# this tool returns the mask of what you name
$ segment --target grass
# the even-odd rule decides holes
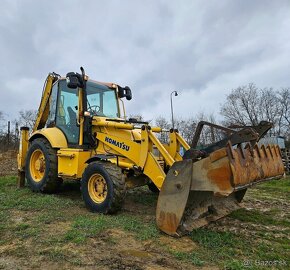
[[[238,270],[249,269],[253,269],[253,267],[249,267],[245,265],[245,263],[240,261],[240,260],[233,259],[233,260],[226,261],[224,264],[224,269],[227,270]]]
[[[233,234],[229,232],[217,232],[206,229],[201,228],[201,229],[194,230],[191,234],[191,237],[194,241],[207,248],[216,249],[214,248],[231,247],[234,243],[235,239],[234,234]]]
[[[25,239],[33,237],[35,238],[41,235],[41,230],[40,226],[31,225],[26,223],[21,223],[17,225],[13,228],[15,231],[15,236],[16,236],[21,239]]]
[[[261,212],[256,210],[250,210],[244,209],[242,208],[230,214],[230,217],[237,219],[244,222],[251,222],[256,224],[269,225],[283,226],[290,227],[290,221],[285,219],[277,219],[276,215],[272,215],[276,212],[277,214],[277,210],[273,210],[265,212]]]
[[[53,247],[43,250],[41,250],[37,253],[41,256],[43,256],[49,259],[50,261],[64,263],[62,262],[67,262],[72,264],[73,265],[82,266],[82,261],[78,254],[75,253],[70,250],[65,250],[59,247]]]
[[[95,237],[97,236],[106,229],[108,228],[109,224],[109,222],[107,218],[102,215],[93,218],[80,216],[75,219],[72,224],[71,228],[65,235],[65,240],[73,241],[73,242],[78,244],[83,243],[89,238]]]
[[[289,202],[290,192],[290,184],[289,177],[283,180],[275,180],[263,183],[264,184],[257,185],[255,189],[249,189],[246,193],[258,199],[267,200],[271,201],[272,202],[277,202],[277,198],[280,201]]]
[[[189,262],[196,266],[202,266],[206,263],[204,261],[200,259],[199,254],[194,252],[183,252],[169,249],[169,251],[176,259],[184,261],[188,261]]]
[[[50,210],[40,211],[38,214],[36,218],[36,221],[39,223],[50,224],[54,222],[64,222],[68,220],[71,220],[71,215],[70,217],[69,213],[64,214],[63,211],[53,211],[52,209],[48,209]]]
[[[129,232],[134,232],[139,240],[144,240],[153,239],[159,236],[160,234],[155,225],[153,222],[149,223],[145,223],[140,219],[136,217],[127,215],[122,215],[117,218],[115,218],[115,226],[121,228]]]
[[[0,210],[8,210],[12,209],[14,210],[31,211],[43,210],[49,206],[51,210],[55,210],[64,209],[71,206],[75,206],[76,202],[70,199],[63,200],[63,198],[59,196],[55,195],[45,194],[33,193],[28,189],[15,189],[15,177],[5,177],[1,178],[0,193]]]
[[[243,255],[247,256],[249,255],[248,251],[250,246],[247,240],[242,238],[235,234],[230,232],[214,231],[210,229],[205,228],[201,228],[193,231],[190,236],[192,240],[199,244],[200,248],[198,252],[202,260],[206,261],[210,261],[215,264],[215,263],[220,264],[220,262],[225,262],[230,263],[237,255],[242,253]]]
[[[184,268],[197,267],[207,267],[216,266],[222,269],[238,270],[243,269],[271,269],[265,263],[279,261],[275,268],[285,269],[285,262],[289,267],[290,253],[289,237],[290,231],[289,213],[286,213],[290,203],[290,180],[267,182],[248,192],[247,200],[256,199],[260,202],[267,202],[267,208],[256,207],[237,210],[229,216],[230,225],[224,227],[223,223],[218,222],[213,226],[196,229],[187,238],[192,244],[198,246],[193,250],[185,251],[172,246],[174,241],[165,244],[160,241],[161,236],[171,240],[156,228],[154,214],[147,213],[148,209],[153,213],[156,206],[157,195],[141,188],[129,194],[130,203],[137,203],[138,212],[123,211],[115,215],[104,215],[91,213],[86,210],[80,196],[79,187],[73,183],[69,183],[61,193],[53,195],[47,195],[31,192],[28,188],[20,189],[15,188],[16,177],[1,177],[0,182],[0,258],[11,258],[24,259],[28,257],[34,258],[32,264],[37,268],[41,268],[40,261],[44,260],[53,263],[57,263],[60,269],[64,265],[68,268],[90,266],[86,256],[91,257],[90,264],[101,263],[100,256],[104,261],[106,250],[117,254],[108,255],[108,257],[119,254],[118,248],[122,243],[125,248],[130,248],[129,242],[145,248],[146,252],[151,253],[153,258],[157,256],[185,264]],[[122,232],[120,238],[116,238],[113,232],[117,230]],[[237,226],[233,231],[232,226]],[[141,267],[137,264],[135,268]],[[87,254],[83,258],[82,254]]]
[[[138,203],[149,206],[156,205],[157,203],[158,194],[150,192],[147,186],[143,186],[145,187],[140,187],[136,190],[135,190],[130,193],[130,198],[134,201],[132,202]]]
[[[210,262],[214,265],[218,265],[224,269],[231,269],[235,270],[242,269],[263,269],[260,264],[268,262],[280,261],[281,267],[278,266],[279,269],[283,269],[282,264],[289,260],[289,253],[285,252],[288,245],[288,250],[289,252],[289,243],[285,246],[273,240],[270,246],[266,243],[262,237],[256,238],[257,237],[252,238],[241,234],[226,232],[214,231],[210,229],[201,228],[196,230],[191,233],[191,238],[198,243],[200,248],[195,255],[200,261]],[[247,265],[248,262],[250,266]]]
[[[135,237],[139,240],[145,240],[152,239],[159,236],[159,232],[154,224],[145,224],[140,219],[133,216],[121,214],[117,216],[100,215],[94,216],[90,215],[86,216],[80,216],[75,218],[70,229],[65,236],[65,240],[69,240],[75,243],[80,244],[85,243],[89,238],[93,238],[105,232],[104,231],[109,229],[118,228],[135,234]]]
[[[266,182],[259,186],[257,186],[258,190],[260,188],[262,189],[278,191],[285,193],[283,194],[288,194],[290,191],[290,182],[288,178],[288,181],[279,180]]]

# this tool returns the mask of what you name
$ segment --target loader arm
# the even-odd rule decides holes
[[[105,145],[109,147],[116,153],[116,158],[109,159],[111,162],[116,164],[121,167],[126,168],[132,168],[134,167],[140,170],[152,180],[158,189],[161,189],[166,175],[163,169],[154,155],[152,150],[153,144],[156,146],[160,153],[163,157],[165,162],[168,166],[172,166],[175,161],[162,144],[155,136],[152,131],[150,127],[144,125],[141,129],[141,144],[130,140],[125,140],[119,137],[109,133],[98,132],[96,138]],[[113,126],[117,129],[121,129],[132,130],[135,128],[133,124],[122,123],[108,122],[106,127]],[[101,126],[104,124],[101,122],[96,122],[95,125]]]
[[[102,128],[102,132],[97,132],[96,139],[114,151],[114,153],[106,153],[116,155],[116,158],[111,158],[110,161],[124,168],[137,168],[150,178],[157,188],[160,190],[163,184],[166,174],[158,161],[157,157],[153,153],[153,144],[164,161],[166,167],[170,167],[177,161],[183,160],[179,152],[181,145],[186,151],[190,148],[189,146],[176,130],[170,130],[169,133],[170,141],[169,145],[163,145],[160,141],[153,133],[159,133],[163,131],[160,127],[151,127],[146,124],[141,127],[137,127],[133,123],[129,123],[117,121],[108,121],[108,119],[104,121],[93,120],[92,125]],[[140,130],[141,136],[140,142],[133,141],[130,139],[125,139],[118,136],[118,132],[111,133],[112,128],[116,130]]]

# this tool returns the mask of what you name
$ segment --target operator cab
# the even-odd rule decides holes
[[[80,106],[79,93],[78,89],[69,88],[65,79],[60,79],[54,84],[51,95],[49,115],[47,123],[47,127],[55,126],[63,131],[67,139],[69,144],[77,144],[79,140],[79,131],[78,114],[78,110]],[[118,101],[115,89],[110,89],[108,86],[99,84],[92,81],[87,81],[86,91],[87,95],[87,101],[86,106],[83,106],[85,111],[89,112],[90,116],[95,116],[111,118],[119,118],[120,116]]]
[[[114,84],[99,83],[88,79],[86,75],[81,75],[77,73],[69,72],[66,78],[61,78],[55,82],[53,86],[49,104],[50,104],[48,120],[47,121],[47,127],[56,127],[63,131],[69,145],[75,145],[79,144],[80,134],[80,126],[84,124],[85,128],[83,132],[84,136],[84,144],[89,144],[90,122],[90,117],[103,117],[113,119],[120,118],[120,112],[118,98],[126,97],[129,101],[132,97],[131,91],[129,87],[123,88]]]

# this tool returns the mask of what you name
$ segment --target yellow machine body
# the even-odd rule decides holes
[[[278,146],[257,148],[257,146],[232,148],[230,141],[224,146],[204,157],[186,159],[180,155],[181,146],[186,151],[190,151],[191,147],[176,130],[165,131],[158,127],[151,127],[147,122],[129,121],[120,115],[121,110],[120,87],[115,84],[93,82],[84,77],[87,82],[114,91],[117,102],[116,107],[117,115],[113,118],[97,114],[85,110],[85,90],[81,87],[77,87],[76,126],[68,125],[69,132],[74,131],[71,138],[78,142],[73,145],[69,143],[65,130],[62,126],[66,119],[64,102],[69,98],[64,95],[59,95],[56,107],[59,124],[47,124],[53,104],[53,89],[57,84],[64,85],[65,79],[59,77],[54,74],[49,74],[45,86],[33,132],[29,136],[27,128],[21,131],[21,140],[18,158],[19,182],[22,186],[27,168],[25,168],[27,152],[35,140],[41,138],[45,139],[56,152],[57,158],[57,177],[64,179],[72,179],[81,180],[88,164],[95,161],[104,161],[114,164],[121,169],[128,189],[151,182],[161,191],[159,196],[156,215],[157,224],[160,229],[171,235],[179,235],[196,227],[202,226],[228,213],[228,211],[221,211],[212,218],[206,218],[204,214],[213,205],[222,205],[226,201],[219,201],[221,197],[229,200],[233,197],[238,198],[244,190],[255,183],[283,175],[284,171],[280,150]],[[185,209],[190,203],[191,197],[202,199],[210,196],[203,208],[199,205],[193,214],[202,217],[189,223],[190,218],[184,218]],[[156,135],[161,132],[168,132],[169,143],[161,143]],[[35,166],[36,170],[48,165],[47,161],[39,160]],[[90,138],[94,139],[90,144],[85,142],[87,138],[86,124],[90,129]],[[232,205],[232,209],[236,208]]]

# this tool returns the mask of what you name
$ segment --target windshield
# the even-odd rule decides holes
[[[92,116],[96,115],[98,116],[102,116],[111,118],[115,118],[119,117],[118,105],[117,101],[116,92],[106,86],[97,84],[89,81],[88,80],[86,89],[87,93],[87,109],[91,114]]]

